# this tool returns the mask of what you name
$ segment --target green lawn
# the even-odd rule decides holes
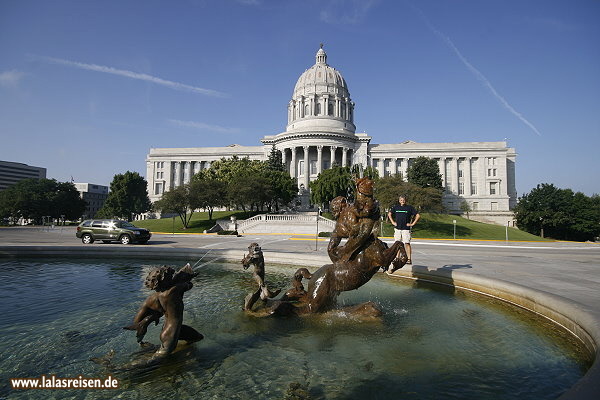
[[[208,212],[195,212],[192,216],[188,229],[184,230],[183,225],[179,216],[172,218],[155,219],[134,221],[135,226],[146,228],[152,232],[201,233],[215,225],[217,219],[228,219],[232,216],[236,216],[237,219],[245,219],[260,213],[256,212],[246,212],[234,210],[236,211],[217,211],[213,212],[213,221],[208,221]]]
[[[505,240],[506,236],[506,227],[498,225],[482,223],[453,215],[441,214],[422,213],[420,220],[413,229],[412,234],[413,238],[428,238],[453,239],[453,220],[456,220],[456,239],[493,240]],[[514,228],[508,228],[508,236],[509,240],[523,241],[548,241],[551,239],[545,239]],[[393,226],[388,223],[384,223],[383,236],[393,236]]]
[[[413,229],[413,238],[428,238],[453,239],[453,220],[456,220],[456,239],[488,240],[505,240],[506,228],[503,226],[483,223],[452,215],[423,213],[419,222]],[[245,219],[257,214],[259,212],[225,211],[214,211],[213,216],[213,221],[208,221],[208,212],[198,212],[194,213],[188,229],[183,231],[180,217],[150,220],[134,221],[135,225],[146,228],[153,232],[173,232],[173,220],[176,233],[200,233],[211,228],[215,223],[215,219],[229,219],[233,214],[239,219]],[[508,228],[508,234],[509,240],[530,241],[549,241],[538,236],[527,233],[514,228]],[[391,224],[384,222],[383,236],[393,236],[393,228]],[[324,216],[331,218],[332,217],[324,212]]]

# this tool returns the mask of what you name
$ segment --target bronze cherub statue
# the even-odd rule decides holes
[[[197,275],[192,269],[189,263],[176,272],[173,268],[165,266],[151,270],[145,280],[145,287],[155,291],[144,302],[133,320],[133,324],[123,328],[129,330],[136,330],[137,342],[144,346],[143,339],[147,331],[148,326],[153,322],[157,325],[161,317],[165,316],[165,321],[160,335],[161,345],[154,357],[160,357],[170,354],[176,348],[178,340],[184,340],[190,343],[204,339],[202,334],[191,327],[183,324],[183,312],[184,308],[183,299],[184,293],[194,287],[190,280]]]

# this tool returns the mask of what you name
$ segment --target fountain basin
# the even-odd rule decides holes
[[[244,325],[244,329],[248,329],[252,332],[256,333],[260,339],[260,342],[263,343],[263,336],[270,337],[262,331],[270,332],[275,329],[274,336],[278,338],[285,337],[287,341],[284,347],[273,344],[265,345],[266,346],[272,346],[280,351],[282,348],[289,349],[290,354],[281,354],[277,353],[277,356],[272,359],[266,358],[264,354],[260,355],[260,350],[263,348],[258,349],[247,339],[239,339],[240,349],[243,348],[244,357],[248,357],[245,362],[257,368],[258,369],[257,374],[262,376],[260,372],[262,369],[274,364],[274,368],[285,369],[289,368],[292,372],[299,368],[303,371],[303,366],[306,359],[300,356],[306,352],[311,350],[311,345],[320,350],[316,352],[317,355],[323,352],[327,352],[328,350],[322,346],[328,347],[327,343],[332,343],[333,348],[347,348],[345,347],[354,348],[358,348],[358,345],[363,341],[370,341],[372,332],[376,332],[378,335],[382,334],[385,336],[389,331],[393,331],[398,327],[402,328],[401,330],[400,335],[396,337],[386,338],[378,345],[383,351],[384,356],[377,356],[380,357],[385,357],[385,353],[389,352],[389,348],[385,346],[393,346],[398,352],[396,357],[391,358],[389,362],[381,361],[374,362],[373,365],[369,364],[370,361],[367,355],[362,355],[358,362],[354,363],[350,357],[346,359],[344,354],[340,355],[344,361],[344,364],[350,367],[347,372],[343,369],[337,373],[329,376],[326,368],[315,365],[308,371],[321,371],[318,375],[323,382],[316,384],[311,389],[317,391],[317,393],[312,393],[318,395],[319,390],[326,390],[317,388],[336,387],[340,380],[344,382],[344,385],[339,386],[345,388],[354,387],[352,394],[355,395],[363,395],[363,391],[367,392],[374,387],[380,388],[381,387],[386,387],[387,383],[394,382],[393,387],[399,387],[403,390],[407,390],[411,388],[411,381],[421,382],[414,375],[408,374],[412,379],[404,379],[397,380],[395,377],[404,370],[405,371],[407,367],[401,364],[401,360],[410,360],[409,364],[418,366],[420,371],[424,372],[428,380],[440,381],[440,378],[431,378],[434,377],[438,377],[438,373],[442,375],[447,375],[452,378],[447,381],[456,383],[457,379],[453,374],[454,369],[462,369],[455,363],[460,357],[461,352],[454,354],[441,356],[442,358],[435,352],[428,352],[423,350],[411,352],[411,351],[403,348],[403,346],[408,345],[411,340],[417,342],[426,338],[432,338],[432,336],[437,338],[432,343],[441,342],[446,337],[455,333],[454,329],[450,329],[448,333],[442,330],[443,335],[437,336],[432,333],[428,333],[427,329],[424,330],[420,328],[420,323],[407,323],[407,325],[403,325],[407,320],[407,315],[415,315],[415,313],[422,316],[427,315],[433,320],[436,321],[443,317],[436,317],[429,315],[430,313],[425,310],[417,311],[415,307],[419,307],[419,302],[413,304],[414,307],[409,309],[403,308],[402,304],[410,304],[412,298],[420,296],[419,292],[423,292],[417,289],[410,295],[399,295],[395,300],[393,295],[389,299],[381,297],[378,300],[384,304],[382,308],[386,311],[385,315],[390,315],[395,316],[400,319],[394,322],[393,320],[385,320],[385,317],[381,327],[377,327],[361,325],[359,331],[363,336],[362,339],[357,339],[352,337],[351,332],[357,330],[354,324],[344,320],[343,317],[331,319],[328,323],[326,318],[324,322],[309,322],[312,324],[311,329],[316,329],[318,332],[323,331],[325,336],[318,334],[306,334],[303,338],[293,337],[297,330],[303,331],[306,328],[302,325],[307,323],[302,321],[297,327],[294,322],[292,325],[284,324],[283,326],[278,323],[266,322],[263,320],[251,322],[250,325]],[[412,271],[402,269],[401,272],[406,273],[406,277],[414,280],[417,286],[422,286],[427,281],[436,281],[452,285],[450,288],[452,293],[458,291],[458,294],[442,293],[446,296],[451,296],[442,299],[439,303],[440,305],[446,303],[453,303],[456,299],[457,296],[463,296],[466,292],[461,288],[465,287],[466,290],[473,291],[478,291],[484,293],[488,290],[491,291],[490,286],[493,290],[493,293],[488,293],[486,294],[502,298],[498,295],[505,292],[506,296],[510,295],[516,298],[506,298],[517,305],[524,306],[515,301],[522,297],[529,301],[535,301],[535,304],[538,304],[538,313],[543,315],[542,311],[546,309],[556,313],[556,316],[560,316],[567,315],[572,318],[577,314],[570,311],[576,312],[577,308],[573,310],[563,309],[557,311],[555,308],[565,304],[560,304],[556,302],[547,304],[539,300],[543,297],[536,297],[531,295],[531,293],[524,293],[526,292],[517,293],[509,287],[511,285],[505,285],[500,282],[487,282],[484,281],[474,282],[478,279],[472,279],[470,283],[465,281],[464,277],[461,275],[469,275],[459,273],[459,271],[428,271],[420,270]],[[203,360],[205,360],[200,362],[215,363],[226,362],[235,364],[233,359],[223,356],[227,355],[215,350],[224,347],[228,347],[218,343],[216,344],[209,341],[209,332],[203,330],[203,323],[199,320],[200,326],[195,326],[200,332],[204,333],[207,337],[206,341],[201,342],[191,347],[188,351],[192,351],[192,358]],[[343,301],[357,302],[369,300],[373,298],[373,294],[377,298],[378,294],[387,290],[385,285],[390,285],[389,279],[386,277],[379,277],[385,279],[378,279],[371,284],[371,282],[365,287],[351,294],[359,296],[355,298],[345,299],[344,294],[339,298]],[[84,253],[89,257],[94,253],[103,253],[103,257],[107,255],[107,253],[104,249],[90,252],[88,248],[84,249],[80,247],[74,247],[70,249],[65,247],[48,249],[48,248],[39,249],[40,251],[32,253],[30,248],[27,252],[23,247],[19,247],[19,249],[12,252],[12,254],[25,254],[30,256],[33,254],[46,257],[51,253],[56,256],[61,254],[73,256],[72,250],[76,250],[80,256]],[[161,257],[168,257],[171,263],[172,257],[188,260],[186,261],[198,259],[198,251],[186,249],[160,249],[142,248],[145,257],[148,257],[149,250],[160,250]],[[250,279],[249,274],[245,274],[241,271],[241,267],[236,266],[228,268],[229,272],[223,276],[233,276],[241,274],[238,278],[240,279],[235,290],[228,292],[230,294],[226,298],[232,298],[237,299],[237,296],[242,298],[246,294],[245,281],[250,285]],[[141,283],[140,279],[142,274],[140,273],[134,277],[132,276],[133,281],[127,280],[128,284],[124,286],[128,288],[124,293],[129,293],[129,297],[125,296],[123,297],[123,301],[127,300],[133,303],[131,313],[135,312],[135,308],[138,304],[141,298],[132,298],[131,293],[136,293],[142,297],[148,293],[140,291]],[[199,302],[208,294],[202,291],[202,283],[197,287],[190,292],[189,298],[186,297],[186,313],[191,312],[198,315],[202,315],[204,311],[203,311],[202,307],[195,307],[192,305],[194,301]],[[230,310],[225,310],[227,315],[234,315],[234,318],[240,318],[242,319],[237,319],[233,322],[230,321],[230,325],[225,324],[224,328],[229,329],[234,329],[233,327],[242,321],[246,324],[247,317],[242,314],[236,314],[236,310],[240,308],[242,303],[237,304],[234,300]],[[478,308],[472,309],[468,307],[461,309],[458,319],[463,319],[477,321],[479,318],[477,313],[485,312]],[[366,381],[361,383],[362,384],[352,386],[351,383],[345,380],[347,376],[350,376],[350,372],[358,368],[361,375],[366,376]],[[176,369],[183,374],[189,370],[189,365],[185,363],[185,359],[180,359],[174,356],[174,364],[169,367]],[[128,355],[135,350],[135,343],[132,336],[130,339],[126,339],[125,345],[120,350],[121,355]],[[277,387],[281,390],[287,390],[290,384],[296,383],[300,383],[302,388],[305,383],[302,379],[292,380],[288,379],[294,374],[287,376],[286,381],[279,382]],[[139,257],[140,255],[128,248],[123,250],[117,249],[125,253],[119,254],[115,254],[114,248],[111,250],[111,254],[120,258],[127,257]],[[477,375],[481,371],[481,367],[479,367],[466,374],[477,380],[478,380],[480,385],[486,386],[486,381]],[[227,383],[227,376],[234,373],[235,369],[233,366],[230,368],[225,368],[221,371],[230,371],[219,378],[225,386],[230,386],[234,383]],[[293,268],[290,268],[287,276],[283,273],[280,278],[275,277],[271,279],[281,279],[278,283],[282,285],[289,285],[289,278],[293,272]],[[115,336],[122,339],[121,335],[126,334],[121,332],[115,333],[114,328],[103,332],[107,341],[110,341],[113,336]],[[224,257],[235,259],[241,258],[242,251],[238,252],[226,252],[229,254],[218,254]],[[314,268],[315,268],[315,265],[319,265],[318,257],[314,257],[316,260],[308,260],[304,257],[304,261]],[[581,377],[585,371],[585,359],[578,368],[582,368],[579,373]],[[78,334],[71,333],[72,339],[80,335],[89,335],[83,330]],[[332,395],[335,397],[344,398],[347,394],[335,392],[331,393],[339,393]],[[125,316],[120,316],[119,320],[123,320],[123,317],[127,317],[125,322],[127,323],[133,314]],[[268,276],[267,280],[269,280],[271,268],[269,260],[267,269]],[[268,259],[274,262],[277,261],[272,253],[270,253]],[[543,320],[536,321],[537,326],[545,326]],[[264,364],[258,363],[252,360],[256,359],[256,357],[261,360],[265,360]],[[502,303],[494,303],[493,307],[498,307],[503,308]],[[136,381],[138,385],[147,382],[142,377],[141,381]],[[186,322],[193,326],[195,322],[191,322],[186,315]],[[432,344],[428,345],[422,345],[427,349],[433,349]],[[435,390],[451,390],[434,385],[437,389]],[[312,342],[316,340],[318,342],[324,342],[325,345],[318,344],[316,345]],[[423,357],[423,354],[430,354],[422,360],[419,360],[419,357]],[[289,261],[290,255],[281,255],[282,258],[286,257]],[[96,346],[97,350],[105,350],[100,346]],[[578,351],[583,353],[587,350],[585,349],[579,349]],[[588,335],[593,344],[593,335]],[[118,325],[116,321],[112,321],[111,325]],[[398,290],[398,293],[402,293],[399,288],[395,288],[394,291]],[[538,392],[534,398],[541,398]],[[585,322],[585,315],[583,315],[581,321]],[[327,334],[328,330],[333,332],[336,334]],[[132,262],[134,267],[129,268],[137,269],[135,268],[136,262]],[[526,295],[517,298],[517,294]],[[213,331],[216,333],[220,331],[218,328]],[[422,388],[425,385],[422,381],[421,386],[417,385]],[[429,287],[423,291],[427,291],[431,291]],[[158,343],[157,339],[153,339],[154,343]],[[213,318],[218,318],[218,315],[213,315]],[[440,367],[445,369],[443,371],[439,371]],[[274,377],[270,377],[269,380],[273,381]],[[317,378],[316,377],[312,379],[315,383]],[[301,264],[293,260],[296,265]],[[403,285],[404,287],[408,287],[411,291],[410,286]],[[528,319],[532,315],[527,314],[526,313]],[[126,342],[131,339],[133,343]],[[426,304],[432,304],[425,301],[423,302]],[[366,294],[360,294],[367,290]],[[440,291],[433,291],[435,293],[440,293]],[[404,311],[401,310],[406,310],[406,314],[403,315]],[[338,340],[342,340],[342,342],[338,344]],[[588,346],[587,351],[589,353],[590,348]],[[102,354],[94,354],[95,357]],[[382,365],[388,365],[388,367],[382,367]],[[432,371],[438,371],[432,375]],[[428,385],[431,386],[431,382],[428,381]],[[260,382],[254,383],[260,386]],[[181,392],[190,394],[193,392]],[[196,383],[201,382],[196,379]],[[369,344],[373,345],[372,340]],[[307,389],[311,390],[310,385]],[[200,254],[204,253],[206,251],[202,251]],[[130,292],[126,292],[128,290],[133,290]],[[403,330],[402,329],[407,328],[409,330]],[[299,345],[295,342],[300,342],[300,345]],[[236,353],[242,353],[240,350]],[[560,390],[554,393],[560,393]],[[213,255],[217,255],[216,251]],[[82,271],[86,271],[85,267]],[[580,325],[576,325],[582,329]],[[181,386],[185,386],[182,382]],[[176,267],[179,264],[175,263]],[[393,302],[398,301],[398,304]],[[266,323],[267,328],[264,327]],[[575,330],[569,329],[573,332]],[[584,344],[585,340],[582,339]],[[135,286],[132,282],[135,282]],[[402,288],[402,285],[398,287]],[[466,287],[470,285],[472,287]],[[586,332],[588,331],[584,330],[582,331]],[[238,359],[236,362],[240,362]],[[221,370],[222,367],[217,370]],[[554,381],[557,379],[551,379]],[[568,391],[566,395],[570,393]],[[498,396],[493,398],[499,398]],[[314,338],[316,335],[317,339]],[[573,383],[577,380],[576,378]],[[434,302],[433,304],[438,304]],[[517,363],[516,365],[521,365]]]

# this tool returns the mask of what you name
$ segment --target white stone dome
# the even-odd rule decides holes
[[[288,119],[287,132],[298,131],[329,131],[350,134],[354,134],[355,126],[353,122],[354,104],[350,98],[348,87],[345,80],[340,72],[327,64],[327,55],[321,45],[316,54],[316,63],[302,74],[296,83],[292,97],[288,105]]]
[[[310,68],[305,71],[299,78],[295,86],[293,97],[303,95],[305,96],[315,94],[329,93],[340,96],[349,97],[349,91],[345,80],[340,72],[326,63],[327,55],[321,47],[316,54],[316,63]]]

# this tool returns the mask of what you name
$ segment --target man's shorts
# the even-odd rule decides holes
[[[394,229],[394,238],[396,241],[400,241],[407,244],[410,243],[411,239],[411,231],[409,230],[402,230]]]

